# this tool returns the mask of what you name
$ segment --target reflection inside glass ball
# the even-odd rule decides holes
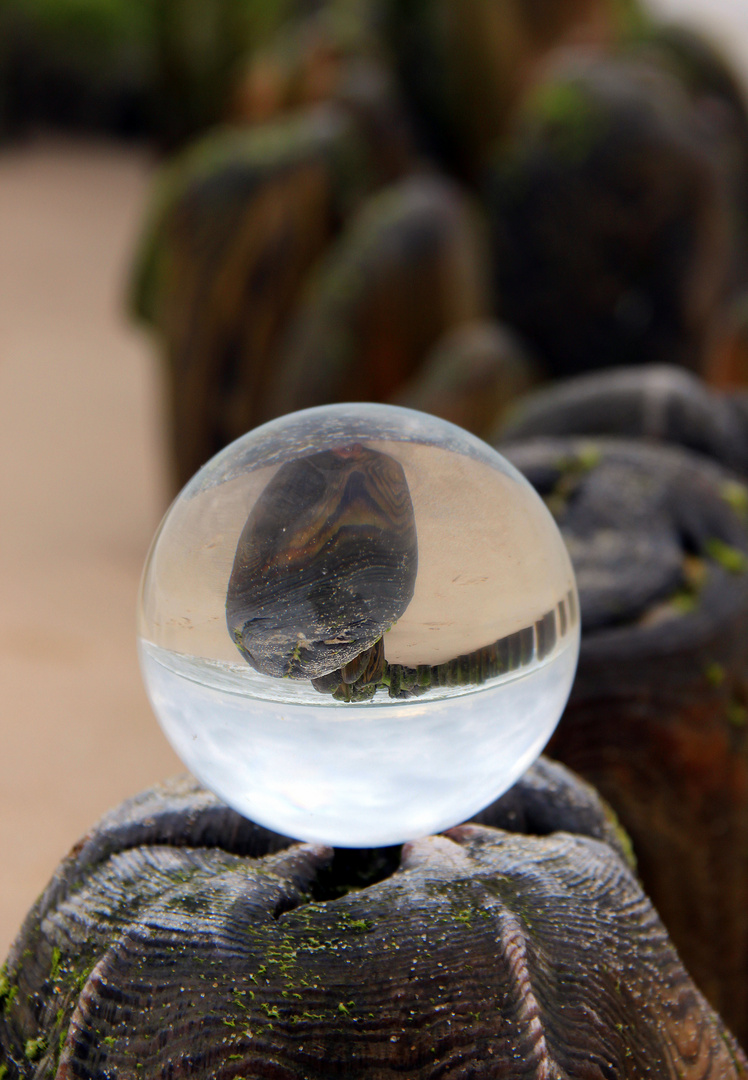
[[[229,583],[226,605],[228,627],[242,655],[258,671],[273,676],[312,680],[353,664],[355,670],[407,608],[413,596],[417,569],[417,541],[413,508],[403,468],[392,456],[357,444],[304,456],[281,467],[255,503],[240,537]]]
[[[145,566],[139,614],[140,658],[149,695],[165,732],[190,770],[238,811],[283,834],[343,846],[373,846],[401,842],[463,821],[504,792],[539,754],[557,722],[570,690],[578,653],[579,626],[573,573],[563,542],[543,503],[522,477],[492,449],[465,432],[434,417],[388,406],[346,405],[319,408],[281,418],[251,432],[211,460],[184,489],[162,523]]]

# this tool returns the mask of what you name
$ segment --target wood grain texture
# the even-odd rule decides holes
[[[577,678],[568,705],[548,750],[594,783],[619,814],[634,843],[642,880],[696,982],[742,1040],[748,1037],[748,590],[747,491],[734,475],[694,453],[632,441],[567,439],[537,440],[504,448],[512,459],[541,492],[556,515],[578,575],[583,634]]]
[[[291,843],[239,819],[193,781],[179,780],[146,793],[115,811],[72,852],[29,917],[9,957],[2,988],[4,1006],[0,1021],[0,1061],[9,1080],[135,1077],[274,1078],[312,1080],[334,1077],[493,1078],[743,1080],[748,1074],[745,1058],[684,972],[652,908],[616,847],[615,829],[596,795],[557,765],[542,763],[487,815],[492,821],[539,829],[543,836],[474,823],[382,853],[353,853]],[[369,882],[352,873],[350,859],[363,858],[378,871]]]
[[[354,443],[347,447],[310,454],[282,465],[255,503],[239,539],[227,591],[226,610],[228,630],[242,655],[255,669],[275,678],[316,679],[347,664],[373,646],[405,611],[414,593],[418,561],[416,526],[409,488],[402,466],[392,456]]]

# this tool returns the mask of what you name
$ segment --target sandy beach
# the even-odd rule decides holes
[[[143,213],[152,167],[145,151],[103,143],[42,140],[0,149],[0,612],[0,730],[2,734],[0,802],[0,953],[4,955],[23,917],[66,851],[104,811],[152,782],[182,769],[159,731],[142,688],[135,649],[135,607],[139,577],[149,542],[167,502],[158,373],[152,344],[126,318],[123,301],[128,264]]]

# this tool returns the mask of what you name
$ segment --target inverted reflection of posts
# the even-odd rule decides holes
[[[576,591],[569,559],[552,519],[531,487],[495,451],[460,429],[424,414],[387,406],[329,406],[291,415],[257,429],[217,456],[188,484],[160,528],[144,574],[139,631],[144,674],[154,707],[169,738],[194,773],[240,812],[287,835],[351,846],[391,844],[457,823],[499,796],[541,751],[563,709],[575,669],[579,637]]]

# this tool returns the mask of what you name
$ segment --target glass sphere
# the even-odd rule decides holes
[[[190,771],[238,812],[278,832],[300,839],[342,846],[369,847],[403,842],[462,822],[507,790],[539,754],[557,723],[570,691],[579,649],[578,605],[572,566],[554,521],[529,483],[494,450],[465,431],[432,416],[388,405],[355,404],[320,407],[283,417],[246,434],[206,464],[180,493],[157,532],[144,571],[139,610],[139,652],[148,694],[167,737]]]

